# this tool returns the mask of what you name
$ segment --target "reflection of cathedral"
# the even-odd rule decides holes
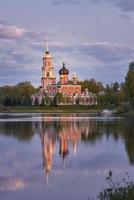
[[[41,104],[44,99],[45,104],[46,103],[45,99],[46,97],[50,97],[52,100],[56,94],[62,94],[62,101],[61,98],[58,102],[58,104],[81,104],[96,105],[97,103],[97,97],[96,95],[91,93],[86,89],[82,94],[81,90],[81,86],[82,85],[78,84],[78,79],[75,73],[70,81],[69,76],[69,71],[66,67],[64,62],[63,65],[61,69],[59,71],[59,80],[56,84],[56,78],[54,74],[54,71],[53,62],[52,56],[48,49],[48,45],[45,53],[43,57],[43,62],[42,71],[41,84],[39,93],[32,95],[32,103],[34,106],[38,100],[38,104]]]
[[[61,117],[59,121],[53,121],[53,117],[49,117],[49,121],[46,122],[42,120],[42,121],[40,125],[40,133],[42,150],[43,166],[46,175],[47,181],[48,183],[48,180],[49,174],[52,169],[53,165],[53,157],[56,152],[59,152],[60,157],[63,162],[64,168],[65,166],[65,162],[67,158],[67,156],[69,157],[70,150],[72,149],[73,155],[76,155],[78,143],[79,140],[81,140],[82,135],[85,135],[85,139],[86,138],[88,134],[92,134],[92,130],[93,132],[96,128],[96,124],[95,121],[85,121],[87,120],[80,121],[71,120],[73,121],[67,121],[66,122],[65,117]],[[55,150],[58,149],[57,151]]]
[[[54,139],[55,135],[54,132],[50,129],[51,130],[47,130],[47,135],[45,132],[45,127],[43,122],[42,125],[40,128],[41,143],[42,149],[43,166],[43,167],[45,170],[45,172],[47,180],[48,182],[48,176],[50,171],[51,171],[53,163],[53,157],[52,159],[55,149],[55,137]]]

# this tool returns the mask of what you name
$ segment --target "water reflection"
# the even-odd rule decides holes
[[[23,179],[19,179],[12,177],[0,177],[0,192],[6,191],[6,192],[18,190],[19,188],[19,190],[22,189],[27,186],[27,184]]]
[[[45,173],[47,181],[48,183],[49,174],[53,168],[54,162],[54,156],[58,154],[65,168],[66,160],[72,153],[75,156],[77,152],[77,148],[79,148],[79,143],[83,143],[85,145],[96,145],[97,142],[102,140],[105,137],[107,141],[112,138],[117,144],[121,140],[125,148],[128,158],[130,165],[134,166],[134,125],[133,127],[134,122],[134,118],[130,118],[128,117],[120,119],[116,118],[107,119],[101,118],[96,115],[85,115],[72,114],[68,115],[38,115],[28,117],[27,121],[23,121],[23,117],[22,119],[20,115],[21,121],[7,121],[2,119],[0,123],[0,134],[10,137],[14,137],[20,141],[30,142],[35,135],[40,136],[43,163],[43,166]],[[35,117],[37,120],[36,122]]]
[[[48,181],[48,176],[50,171],[51,171],[53,163],[53,155],[55,151],[56,135],[54,130],[53,127],[49,126],[51,127],[49,128],[48,124],[46,128],[46,125],[43,121],[40,125],[40,135],[41,141],[42,153],[43,163],[43,167],[45,171],[47,179],[47,183]]]
[[[53,156],[55,152],[55,149],[57,149],[61,159],[62,159],[64,167],[65,167],[66,158],[69,154],[71,150],[72,149],[74,156],[76,155],[78,143],[81,139],[82,135],[85,135],[87,138],[89,134],[93,134],[93,133],[97,126],[96,121],[91,121],[90,123],[86,121],[80,121],[78,122],[74,120],[72,121],[67,121],[60,119],[60,121],[56,122],[51,121],[49,117],[49,122],[47,122],[47,123],[42,120],[39,127],[40,131],[41,144],[42,148],[43,166],[45,170],[46,176],[48,182],[48,176],[50,171],[51,171],[53,163]]]
[[[127,117],[127,119],[126,117],[120,125],[120,133],[122,138],[123,138],[125,146],[125,149],[128,155],[129,161],[130,164],[133,165],[134,165],[134,118],[132,117]]]
[[[0,134],[7,136],[16,138],[21,141],[30,141],[35,133],[35,124],[34,124],[31,122],[26,122],[20,121],[22,122],[18,121],[20,122],[17,121],[11,122],[4,120],[6,121],[1,122],[0,125]]]
[[[89,119],[84,118],[78,121],[78,117],[77,120],[75,118],[71,118],[71,121],[67,120],[65,120],[65,115],[62,119],[62,117],[57,121],[53,121],[53,117],[49,117],[47,122],[46,123],[46,117],[44,122],[42,116],[42,120],[39,124],[38,122],[39,127],[39,129],[36,123],[37,132],[40,134],[42,150],[43,165],[47,179],[48,182],[48,180],[49,174],[52,169],[53,163],[53,157],[55,153],[55,149],[59,149],[58,153],[59,153],[61,159],[62,159],[64,167],[65,167],[66,159],[72,151],[75,157],[76,154],[79,141],[89,143],[93,145],[95,145],[97,141],[101,141],[105,135],[108,141],[111,137],[115,140],[114,141],[118,142],[118,140],[123,139],[129,159],[130,164],[133,165],[134,163],[134,146],[132,140],[134,132],[133,133],[134,128],[132,128],[133,126],[133,119],[126,118],[122,120],[116,120],[116,118],[113,120],[108,120],[102,121],[96,117],[96,119]],[[128,123],[132,130],[128,132]]]

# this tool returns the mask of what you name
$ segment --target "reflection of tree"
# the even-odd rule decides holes
[[[99,130],[104,134],[102,135],[105,135],[108,140],[111,136],[115,141],[118,141],[120,137],[119,130],[119,126],[120,122],[118,121],[103,121],[105,122],[100,122],[98,125]]]
[[[32,138],[34,134],[34,130],[32,124],[32,122],[1,122],[0,125],[0,134],[4,134],[4,135],[17,138],[18,140],[25,141],[31,140],[31,138]]]
[[[106,121],[98,121],[97,120],[96,125],[95,127],[95,122],[93,121],[88,121],[90,128],[88,134],[84,131],[82,131],[82,140],[83,140],[92,144],[96,144],[96,142],[101,140],[104,136],[105,135],[108,140],[110,138],[108,137],[113,137],[115,141],[117,141],[119,137],[119,133],[118,128],[119,130],[119,124],[118,122]]]
[[[124,140],[125,146],[126,151],[128,155],[130,164],[133,165],[134,165],[134,118],[132,117],[126,117],[123,121],[120,128],[121,130],[122,136]]]
[[[119,139],[122,138],[124,142],[126,151],[128,155],[129,161],[131,165],[134,165],[134,124],[134,118],[132,117],[127,117],[122,120],[118,121],[110,121],[98,122],[97,125],[96,131],[93,132],[93,134],[89,134],[87,138],[86,137],[86,141],[88,141],[92,143],[96,143],[99,139],[100,141],[102,137],[106,136],[106,137],[108,140],[111,136],[114,140],[114,141],[118,142]],[[85,136],[86,135],[82,136],[85,137]]]
[[[88,134],[88,137],[86,137],[86,141],[88,141],[91,143],[96,143],[99,139],[100,141],[102,137],[106,136],[107,140],[111,137],[116,141],[117,143],[120,138],[123,139],[125,146],[126,151],[128,155],[129,161],[131,165],[134,165],[134,124],[134,118],[132,117],[126,117],[122,120],[118,121],[109,121],[99,122],[97,123],[97,127],[93,134]],[[82,139],[85,139],[85,135],[82,135]]]
[[[93,121],[88,121],[90,120],[83,122],[85,123],[80,124],[81,134],[81,140],[83,141],[92,143],[92,144],[96,141],[98,132],[97,124],[98,124],[97,122],[92,120]]]

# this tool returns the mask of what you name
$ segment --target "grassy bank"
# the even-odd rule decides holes
[[[103,109],[99,106],[80,105],[61,105],[59,106],[55,106],[57,107],[51,106],[13,106],[5,107],[1,106],[0,108],[0,112],[3,113],[26,113],[24,112],[33,113],[81,113],[94,112],[98,112]]]
[[[127,105],[118,106],[112,105],[106,106],[96,105],[98,106],[84,105],[66,105],[52,106],[48,106],[44,105],[46,106],[0,106],[0,112],[3,113],[26,113],[24,112],[31,113],[88,113],[93,112],[97,113],[104,109],[115,110],[116,110],[116,113],[122,115],[134,115],[134,107],[132,110],[132,107]]]
[[[118,114],[125,116],[134,116],[134,107],[132,105],[128,104],[126,105],[122,105],[116,108]]]
[[[116,113],[122,115],[134,115],[134,107],[133,109],[129,106],[110,106],[106,106],[108,107],[97,105],[99,106],[83,105],[66,105],[52,106],[48,106],[44,105],[46,106],[0,106],[0,113],[92,113],[97,113],[104,109],[116,110]]]

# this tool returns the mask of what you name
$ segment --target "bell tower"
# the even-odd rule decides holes
[[[48,42],[46,46],[46,51],[43,57],[43,61],[42,72],[41,84],[42,83],[43,90],[47,90],[47,86],[50,85],[52,85],[56,83],[56,78],[54,74],[52,61],[52,57],[49,51],[48,44]]]

